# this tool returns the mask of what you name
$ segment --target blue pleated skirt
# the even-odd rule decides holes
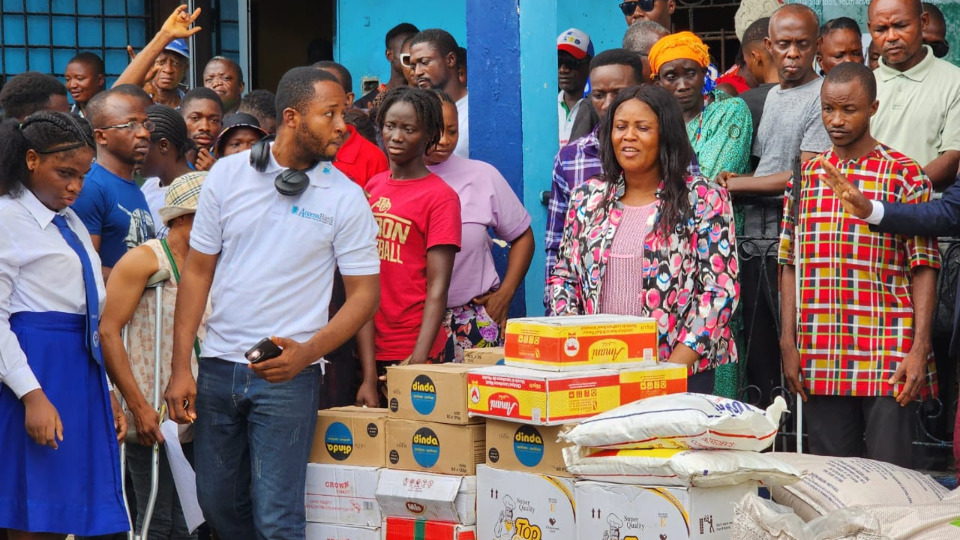
[[[85,346],[85,316],[54,312],[33,313],[22,312],[11,315],[10,324],[45,394],[58,411],[63,425],[63,439],[57,450],[36,443],[25,433],[25,407],[10,389],[0,383],[0,527],[32,532],[46,532],[87,536],[123,532],[129,529],[122,496],[119,454],[105,372],[89,355]]]

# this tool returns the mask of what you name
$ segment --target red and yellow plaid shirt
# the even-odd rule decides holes
[[[866,222],[845,212],[839,200],[821,178],[825,174],[819,158],[803,164],[799,208],[794,209],[793,179],[787,186],[779,251],[779,264],[794,265],[796,256],[801,257],[796,275],[799,282],[797,336],[805,387],[811,394],[857,396],[894,396],[894,388],[886,383],[912,348],[914,332],[914,310],[911,270],[920,266],[939,268],[940,258],[936,239],[885,234],[872,231]],[[831,149],[822,155],[869,199],[888,202],[919,203],[929,200],[932,186],[917,162],[879,143],[872,152],[857,160],[840,161]],[[937,391],[932,353],[928,363],[927,383],[922,391],[924,397]]]

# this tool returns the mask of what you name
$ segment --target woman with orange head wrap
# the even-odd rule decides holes
[[[686,123],[688,137],[697,155],[702,174],[711,179],[724,170],[739,173],[748,172],[752,129],[752,119],[746,103],[716,90],[704,92],[707,70],[710,65],[709,49],[698,36],[690,32],[680,32],[660,39],[651,50],[648,57],[655,82],[672,93],[679,103]]]
[[[679,103],[686,125],[687,136],[696,154],[703,175],[711,180],[723,170],[743,174],[749,170],[753,126],[749,108],[741,98],[727,96],[723,91],[705,89],[707,70],[710,65],[709,49],[698,36],[690,32],[680,32],[660,39],[651,50],[648,56],[654,81],[673,95]],[[739,396],[736,366],[720,366],[716,373],[716,394],[731,397]],[[743,349],[742,337],[743,319],[739,310],[731,317],[730,326],[739,346]],[[742,209],[734,204],[734,215],[738,234],[742,234]]]

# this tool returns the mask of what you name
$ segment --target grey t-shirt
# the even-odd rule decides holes
[[[767,95],[762,118],[753,148],[753,154],[760,159],[754,176],[765,176],[793,169],[795,159],[803,152],[821,153],[829,149],[832,144],[821,118],[820,93],[823,79],[819,77],[809,83],[796,88],[784,89],[779,86],[772,88]]]

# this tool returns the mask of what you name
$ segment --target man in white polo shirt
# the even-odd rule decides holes
[[[321,376],[320,359],[357,332],[376,312],[379,300],[379,261],[376,246],[377,227],[361,189],[331,165],[346,130],[342,117],[346,94],[336,78],[325,71],[303,66],[286,72],[277,89],[278,128],[276,141],[219,160],[209,173],[200,197],[175,313],[172,375],[164,396],[172,419],[181,423],[194,422],[198,497],[205,516],[220,538],[302,540],[305,536],[304,484],[307,460],[313,437]],[[213,301],[196,382],[190,372],[189,359],[208,293]],[[328,322],[328,312],[335,266],[342,272],[347,298],[343,308]],[[265,337],[283,349],[278,357],[250,364],[244,354]]]
[[[930,46],[923,44],[923,30],[928,24],[930,14],[924,13],[920,0],[872,0],[869,9],[869,28],[874,44],[882,55],[875,73],[878,85],[879,110],[871,120],[871,131],[877,140],[903,153],[920,164],[937,190],[942,191],[955,181],[960,160],[960,69],[946,61],[936,58]]]

